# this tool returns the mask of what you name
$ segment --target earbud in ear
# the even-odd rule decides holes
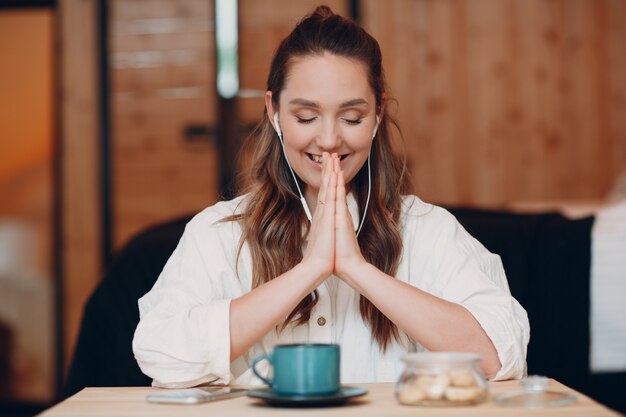
[[[377,132],[377,130],[379,126],[379,117],[380,116],[376,115],[376,123],[373,132],[372,137],[372,141],[375,137]]]
[[[276,112],[273,119],[274,119],[274,128],[279,137],[282,138],[281,127],[280,129],[279,120],[279,114],[280,113]]]

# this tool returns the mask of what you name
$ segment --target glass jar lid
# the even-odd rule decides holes
[[[523,391],[512,392],[499,395],[494,398],[494,402],[499,405],[506,406],[528,408],[542,408],[547,407],[562,406],[570,404],[576,401],[576,396],[561,392],[548,391],[549,378],[543,376],[533,375],[523,379],[519,382],[523,386]]]

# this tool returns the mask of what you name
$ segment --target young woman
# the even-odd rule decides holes
[[[359,26],[322,6],[303,19],[277,49],[268,77],[265,116],[248,143],[253,154],[246,193],[235,199],[219,203],[194,216],[153,289],[138,301],[141,319],[132,345],[141,370],[154,379],[155,386],[184,387],[208,382],[258,384],[249,367],[255,355],[270,352],[275,344],[307,342],[339,343],[342,350],[342,383],[396,381],[403,368],[400,359],[408,351],[467,351],[481,354],[483,371],[491,379],[519,378],[524,375],[529,326],[525,310],[511,297],[500,260],[470,236],[446,210],[426,203],[408,193],[405,163],[392,152],[390,124],[395,124],[385,111],[386,95],[379,44]]]

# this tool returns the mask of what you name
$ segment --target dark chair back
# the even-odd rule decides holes
[[[626,397],[622,392],[626,384],[626,372],[600,373],[590,373],[590,297],[591,233],[594,217],[572,220],[555,213],[527,214],[467,209],[450,210],[468,230],[491,251],[501,256],[512,294],[528,312],[531,330],[527,360],[529,373],[549,376],[621,412],[626,414]]]
[[[138,300],[151,289],[178,242],[190,217],[186,217],[177,220],[152,227],[132,239],[114,258],[103,280],[91,296],[86,305],[74,355],[62,394],[64,398],[88,386],[146,386],[151,384],[151,380],[140,371],[132,351],[132,341],[135,329],[139,321]]]

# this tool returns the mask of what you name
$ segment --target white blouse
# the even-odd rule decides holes
[[[141,370],[153,380],[153,386],[186,387],[208,382],[228,384],[261,384],[250,369],[251,360],[258,354],[271,352],[273,345],[289,343],[338,343],[341,347],[341,383],[395,382],[404,368],[400,358],[407,352],[424,351],[423,347],[403,335],[401,343],[393,339],[384,353],[373,340],[369,327],[363,322],[359,310],[359,294],[333,275],[317,288],[319,300],[313,310],[308,324],[287,327],[281,332],[271,331],[242,356],[230,363],[230,301],[251,290],[252,264],[248,246],[244,244],[237,269],[237,249],[242,231],[238,222],[221,222],[223,218],[240,211],[246,200],[244,195],[234,200],[217,203],[196,215],[187,225],[183,236],[152,289],[139,300],[140,321],[134,335],[133,350]],[[464,306],[478,321],[495,346],[502,366],[494,379],[522,378],[526,371],[526,352],[529,339],[529,324],[526,312],[510,294],[500,257],[489,252],[461,226],[451,214],[442,208],[423,202],[415,196],[405,196],[401,216],[401,233],[404,247],[396,278],[439,297]],[[355,198],[349,195],[348,204],[355,226],[359,223]],[[256,367],[264,373],[269,365],[263,361]]]

